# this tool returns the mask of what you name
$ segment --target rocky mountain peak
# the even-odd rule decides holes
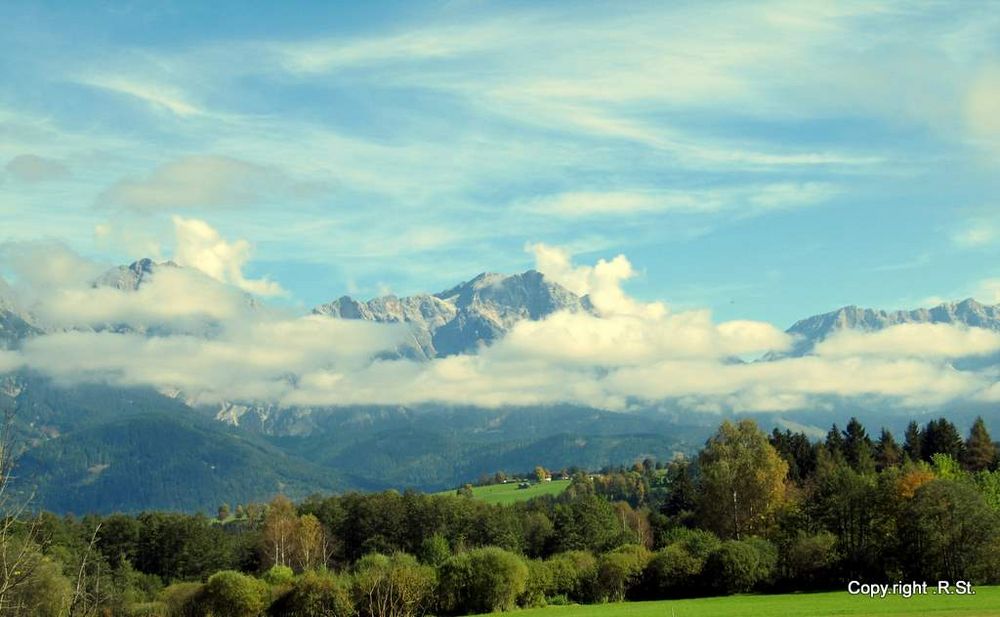
[[[799,321],[792,325],[786,332],[797,336],[797,340],[791,351],[784,355],[800,356],[810,353],[816,344],[840,330],[849,329],[870,332],[905,323],[933,323],[956,324],[1000,331],[1000,305],[985,305],[971,298],[956,303],[948,302],[929,308],[890,311],[858,307],[853,305],[843,307],[831,312],[813,316]]]
[[[412,344],[399,351],[403,356],[429,358],[468,352],[489,344],[501,337],[519,321],[526,319],[537,320],[559,310],[590,310],[589,302],[533,270],[513,275],[483,272],[470,280],[433,295],[419,294],[400,298],[394,295],[387,295],[364,302],[344,296],[314,309],[313,313],[342,318],[408,324],[413,338]]]
[[[153,274],[160,268],[180,268],[174,261],[157,262],[150,258],[143,258],[126,265],[118,266],[107,271],[93,282],[93,287],[113,287],[121,290],[134,291],[138,289],[147,277]]]

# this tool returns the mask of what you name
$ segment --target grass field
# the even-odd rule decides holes
[[[829,616],[862,617],[890,616],[909,617],[935,616],[946,617],[1000,617],[1000,587],[980,587],[975,589],[977,595],[959,596],[915,596],[907,599],[897,596],[878,599],[849,595],[845,592],[773,595],[754,595],[653,602],[631,602],[597,605],[575,606],[555,606],[539,609],[532,609],[506,614],[518,617],[769,617],[824,617]]]
[[[570,484],[570,480],[554,480],[550,482],[535,483],[526,489],[519,489],[517,483],[499,484],[485,486],[473,487],[473,495],[475,499],[494,504],[508,504],[526,500],[543,495],[557,495],[564,491]],[[454,490],[441,492],[441,494],[455,494]]]

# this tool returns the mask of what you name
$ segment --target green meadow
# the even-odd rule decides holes
[[[891,596],[883,599],[852,596],[844,592],[787,594],[783,595],[746,595],[680,600],[645,602],[628,602],[592,605],[553,606],[514,612],[517,617],[778,617],[820,617],[833,616],[856,617],[894,616],[907,617],[935,616],[960,617],[1000,617],[1000,586],[975,588],[976,595],[958,596],[945,596],[931,595],[906,598]]]
[[[473,498],[487,503],[498,504],[509,504],[521,501],[525,501],[537,497],[547,495],[557,495],[563,492],[570,484],[570,480],[554,480],[550,482],[533,483],[529,488],[520,489],[516,482],[473,487]],[[448,490],[438,494],[455,494],[455,490]]]

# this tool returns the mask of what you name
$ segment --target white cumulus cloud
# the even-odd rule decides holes
[[[219,281],[231,284],[248,292],[264,296],[281,294],[285,291],[276,283],[267,279],[249,279],[244,276],[243,269],[250,257],[251,247],[247,240],[226,241],[219,232],[204,221],[174,216],[173,221],[175,230],[176,244],[173,260],[183,266],[193,267]]]

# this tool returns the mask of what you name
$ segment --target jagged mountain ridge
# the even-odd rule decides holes
[[[410,328],[414,343],[401,352],[405,355],[425,359],[472,352],[499,339],[520,321],[541,319],[560,310],[576,312],[593,310],[588,298],[579,296],[533,269],[520,274],[510,275],[483,273],[448,290],[434,294],[419,294],[400,298],[394,295],[383,296],[367,301],[359,301],[346,296],[315,308],[312,313],[347,319],[358,319],[386,323],[406,323]]]
[[[1000,304],[992,305],[983,304],[969,297],[961,302],[943,303],[931,308],[890,311],[853,306],[846,306],[830,312],[801,319],[785,331],[797,338],[791,350],[784,354],[771,354],[770,359],[787,356],[802,356],[811,353],[817,344],[839,331],[846,329],[873,332],[895,325],[909,323],[931,323],[954,324],[1000,331]]]
[[[579,296],[534,269],[518,274],[482,273],[445,291],[400,297],[392,294],[361,301],[346,295],[312,309],[312,313],[345,319],[358,319],[382,323],[405,323],[410,327],[412,341],[398,352],[405,357],[425,359],[472,352],[501,338],[519,321],[541,319],[557,311],[594,311],[588,296]],[[807,355],[821,341],[843,329],[874,331],[902,323],[934,323],[957,324],[1000,331],[1000,304],[988,305],[969,298],[963,301],[945,303],[929,308],[887,311],[851,305],[799,320],[786,330],[797,339],[789,352],[768,354],[764,359]],[[25,338],[51,330],[17,303],[11,289],[0,278],[0,347],[12,348]],[[161,268],[184,268],[172,261],[156,262],[148,257],[110,269],[93,281],[93,287],[105,286],[125,291],[136,291]],[[249,306],[256,307],[256,301],[246,293]],[[130,330],[124,323],[109,329]]]

